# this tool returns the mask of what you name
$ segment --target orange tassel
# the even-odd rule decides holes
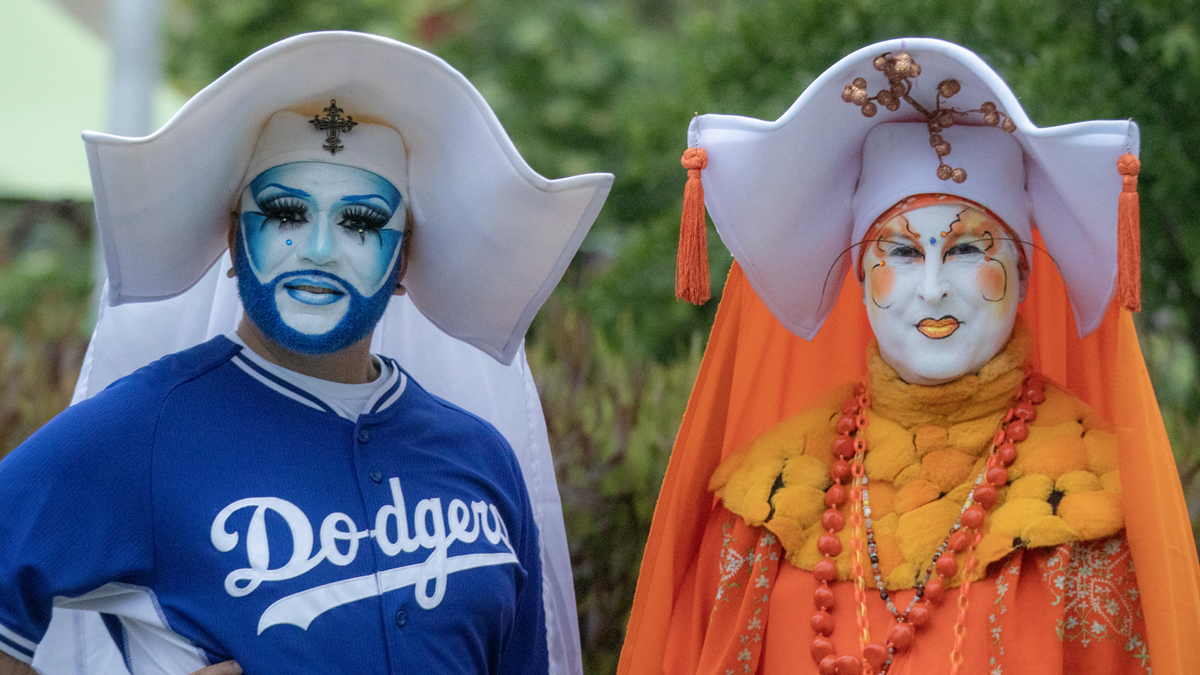
[[[1140,293],[1140,208],[1137,187],[1140,162],[1133,154],[1124,154],[1118,161],[1117,167],[1122,177],[1123,187],[1119,199],[1118,226],[1118,264],[1117,297],[1122,306],[1130,311],[1136,312],[1141,310]]]
[[[706,218],[701,172],[707,165],[706,152],[701,148],[689,148],[683,155],[681,163],[688,171],[681,221],[680,240],[677,259],[676,290],[677,297],[697,305],[705,303],[711,296],[706,238]]]

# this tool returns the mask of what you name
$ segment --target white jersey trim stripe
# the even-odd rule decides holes
[[[17,660],[27,664],[31,664],[33,657],[22,650],[8,643],[5,638],[0,637],[0,652],[7,654]]]
[[[333,408],[323,399],[307,389],[279,376],[273,369],[285,370],[266,361],[247,348],[236,354],[233,358],[242,360],[246,364],[260,374],[276,384],[289,390],[298,395],[306,398],[329,412],[334,412]]]
[[[360,385],[331,382],[293,371],[266,360],[247,346],[234,331],[224,336],[242,349],[231,359],[245,370],[247,365],[261,377],[255,378],[265,384],[274,383],[273,389],[282,393],[280,386],[291,392],[290,398],[303,397],[323,411],[333,413],[355,424],[362,415],[378,412],[382,407],[379,402],[390,397],[398,385],[403,385],[406,379],[393,359],[372,354],[372,360],[383,372],[383,376],[374,381]],[[369,395],[363,396],[363,387],[369,388]]]
[[[20,647],[27,649],[31,652],[37,649],[38,644],[21,636],[5,627],[3,624],[0,624],[0,636]]]
[[[406,377],[396,363],[391,359],[386,359],[386,365],[391,366],[391,372],[385,385],[379,388],[365,406],[363,410],[363,414],[372,414],[387,406],[386,402],[381,405],[380,401],[384,399],[399,386],[402,392],[406,382]]]
[[[397,401],[404,392],[406,388],[408,377],[403,371],[400,371],[398,366],[395,366],[397,371],[400,372],[400,380],[399,385],[395,392],[381,404],[377,406],[375,410],[372,410],[373,413],[381,411],[387,408]]]
[[[25,663],[31,663],[37,644],[19,635],[0,624],[0,651],[7,653]]]
[[[276,383],[257,371],[254,367],[240,358],[240,354],[230,359],[234,364],[252,377],[273,390],[309,407],[324,412],[329,412],[327,409],[300,395]]]

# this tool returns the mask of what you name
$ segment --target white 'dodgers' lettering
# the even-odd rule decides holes
[[[218,551],[228,552],[237,546],[239,539],[238,532],[229,533],[225,528],[226,522],[232,514],[244,508],[255,507],[247,530],[246,543],[247,556],[250,567],[232,572],[225,579],[225,591],[233,597],[242,597],[254,591],[262,582],[289,579],[303,574],[310,570],[324,558],[323,551],[315,557],[310,558],[313,545],[313,533],[309,520],[299,508],[285,500],[267,497],[242,499],[224,508],[214,520],[211,530],[211,541]],[[268,510],[274,511],[283,517],[289,527],[293,544],[292,556],[284,566],[273,570],[269,569],[270,559],[270,549],[265,522],[265,515]]]
[[[518,564],[505,523],[495,505],[479,501],[468,504],[453,498],[446,513],[439,498],[422,499],[413,511],[411,534],[407,509],[399,478],[388,480],[393,502],[377,511],[374,530],[359,530],[350,516],[337,512],[327,515],[319,530],[320,550],[313,556],[314,534],[309,518],[296,506],[285,500],[272,497],[240,499],[221,510],[211,526],[211,543],[222,553],[233,551],[240,541],[239,533],[227,531],[228,518],[244,508],[254,508],[245,538],[249,567],[232,571],[225,579],[225,591],[234,598],[251,594],[263,582],[288,580],[305,574],[324,560],[341,567],[351,564],[358,554],[361,539],[372,537],[386,556],[426,549],[431,552],[424,562],[319,586],[287,596],[272,604],[260,618],[259,633],[272,625],[287,623],[306,629],[314,618],[334,607],[413,585],[418,605],[427,610],[437,607],[445,596],[448,574],[478,567],[505,564]],[[285,520],[292,538],[292,553],[283,567],[270,568],[271,553],[265,521],[267,511],[272,511]],[[477,541],[480,532],[491,545],[503,544],[507,552],[448,555],[449,546],[457,541],[469,544]],[[396,537],[392,539],[389,532],[394,525]]]

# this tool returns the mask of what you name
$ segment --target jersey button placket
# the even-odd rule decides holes
[[[372,430],[361,426],[351,431],[350,437],[358,476],[369,478],[371,488],[363,490],[364,505],[369,513],[378,514],[382,505],[391,505],[391,494],[385,484],[389,465],[385,458],[387,443],[377,439],[372,443]],[[401,631],[408,623],[409,617],[400,593],[384,593],[377,599],[383,604],[381,616],[389,652],[393,654],[403,654],[407,646],[409,631]],[[373,541],[372,552],[374,556],[376,572],[394,567],[395,563],[382,554],[378,546]],[[394,622],[396,629],[386,630],[388,622]]]

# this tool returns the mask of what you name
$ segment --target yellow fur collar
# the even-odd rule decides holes
[[[868,347],[867,362],[873,411],[905,427],[932,425],[946,427],[959,422],[978,419],[991,414],[1002,415],[1011,404],[1014,393],[1022,382],[1030,343],[1029,332],[1020,319],[1014,327],[1012,335],[1004,347],[976,373],[963,376],[951,382],[932,386],[906,383],[882,357],[875,341]]]
[[[947,534],[987,458],[991,439],[1023,378],[1022,367],[1028,347],[1028,335],[1020,325],[1007,346],[977,373],[938,387],[905,384],[872,348],[868,358],[872,409],[868,412],[866,470],[880,570],[888,589],[913,588]],[[1051,383],[1026,440],[1018,445],[1018,459],[1009,469],[1010,480],[988,515],[976,556],[979,561],[972,578],[985,577],[987,565],[1008,555],[1017,545],[1036,547],[1111,536],[1123,528],[1115,437],[1085,403]],[[830,393],[811,408],[776,425],[741,453],[725,460],[709,482],[729,510],[756,526],[765,526],[779,537],[790,563],[808,571],[823,557],[816,548],[825,491],[831,483],[828,474],[835,425],[852,386],[848,384]],[[844,552],[837,557],[840,577],[849,578],[849,526],[840,533]],[[962,572],[947,585],[961,583]]]

